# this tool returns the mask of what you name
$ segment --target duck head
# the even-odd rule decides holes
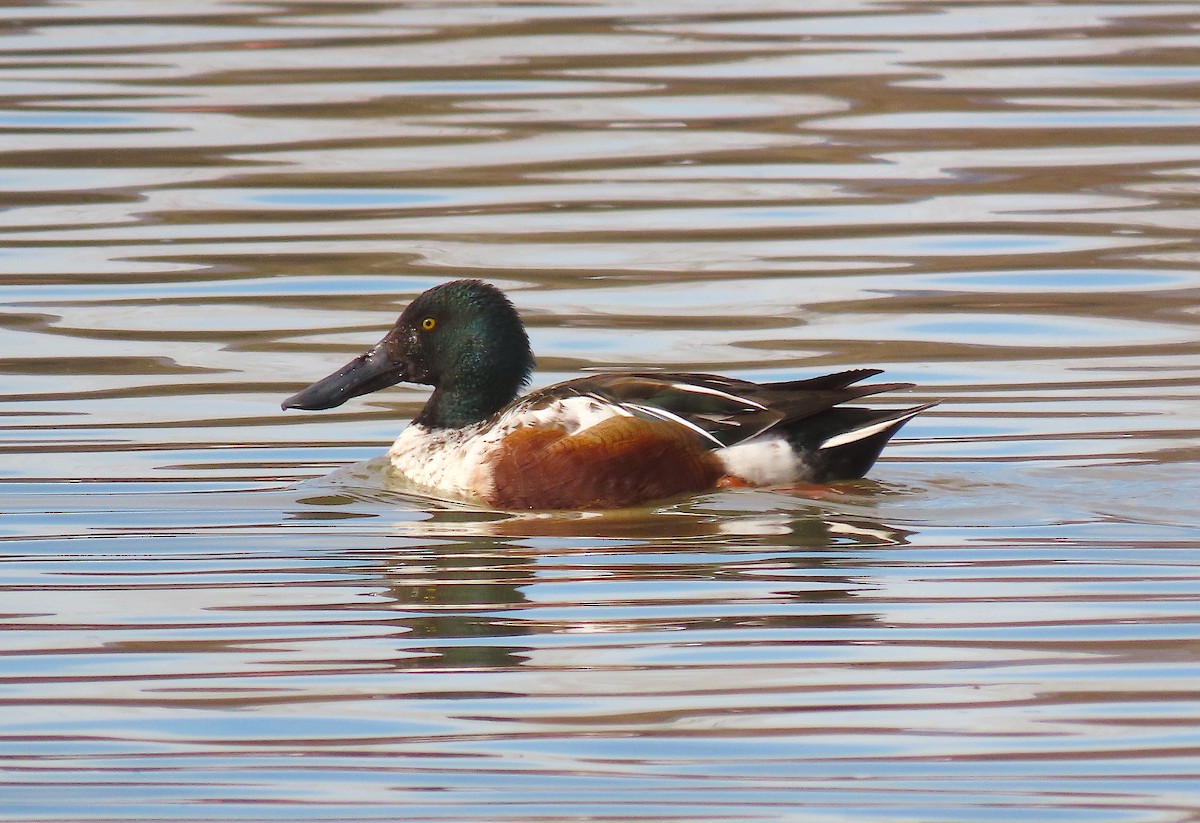
[[[434,393],[413,422],[431,428],[457,428],[484,421],[513,400],[529,379],[534,363],[527,335],[516,309],[499,289],[477,280],[461,280],[443,284],[424,292],[405,309],[391,330],[375,346],[337,371],[285,400],[282,409],[322,410],[337,407],[352,398],[403,382],[433,385]]]

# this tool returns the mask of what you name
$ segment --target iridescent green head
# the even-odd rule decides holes
[[[432,428],[457,428],[486,420],[514,399],[529,379],[534,363],[527,335],[515,308],[500,290],[479,280],[458,280],[425,291],[405,309],[392,329],[377,345],[339,370],[283,402],[283,408],[326,409],[340,405],[349,399],[404,381],[432,385],[435,391],[414,422]]]

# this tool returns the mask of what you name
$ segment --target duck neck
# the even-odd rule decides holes
[[[434,392],[413,422],[431,429],[463,428],[482,423],[495,415],[515,399],[528,380],[534,363],[526,345],[523,352],[518,352],[501,363],[496,362],[496,358],[480,358],[473,362],[461,363],[450,377],[436,381]]]
[[[493,416],[515,397],[515,392],[505,396],[497,394],[477,394],[472,390],[461,387],[437,387],[413,422],[430,429],[464,428],[481,423]]]

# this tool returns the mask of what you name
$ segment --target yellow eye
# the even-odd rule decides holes
[[[426,331],[432,331],[436,326],[436,320],[432,317],[426,317],[421,324],[422,329]]]

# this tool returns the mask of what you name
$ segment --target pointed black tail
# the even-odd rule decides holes
[[[835,407],[803,421],[802,431],[793,433],[799,437],[793,441],[810,465],[815,483],[863,477],[872,466],[889,440],[910,420],[936,403],[896,410],[881,410],[856,407]]]

